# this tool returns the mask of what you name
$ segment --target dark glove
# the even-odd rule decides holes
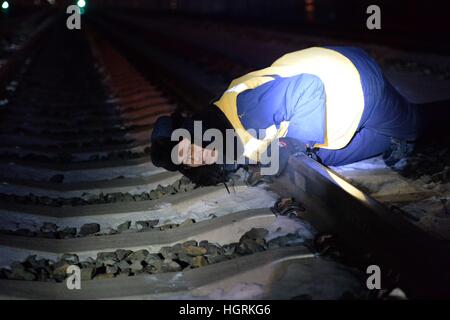
[[[273,143],[278,143],[279,155],[278,159],[272,159],[272,161],[278,161],[278,171],[273,175],[277,176],[281,175],[288,163],[289,157],[296,154],[307,154],[307,148],[305,144],[298,140],[289,137],[285,137],[274,141]],[[266,152],[268,157],[270,157],[271,147],[269,146]],[[261,165],[262,168],[272,166],[275,164],[271,163],[267,165]]]
[[[280,169],[278,175],[281,175],[287,166],[290,156],[295,155],[308,155],[308,151],[309,149],[306,144],[298,140],[293,138],[286,137],[279,139],[280,149]]]
[[[185,176],[198,186],[210,186],[215,185],[226,182],[228,180],[229,172],[221,165],[214,164],[212,165],[208,165],[196,167],[182,167],[179,171]]]

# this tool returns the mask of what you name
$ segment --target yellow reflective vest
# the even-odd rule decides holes
[[[225,115],[233,127],[244,146],[244,156],[257,162],[260,156],[273,140],[286,136],[289,129],[289,120],[283,121],[278,128],[274,125],[268,128],[252,128],[256,129],[266,129],[265,139],[258,139],[249,133],[243,126],[237,114],[237,95],[246,90],[253,89],[275,79],[269,75],[275,75],[286,78],[305,73],[317,76],[324,84],[326,100],[326,125],[325,140],[323,144],[317,144],[313,147],[337,150],[346,146],[355,134],[364,109],[364,97],[359,72],[351,61],[339,52],[330,49],[318,47],[313,47],[284,55],[273,63],[270,67],[255,71],[233,80],[219,100],[214,103]]]

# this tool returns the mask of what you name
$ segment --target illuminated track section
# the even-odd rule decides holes
[[[198,36],[201,31],[195,23],[186,26],[188,32],[180,36],[167,31],[163,21],[126,21],[119,17],[94,17],[89,22],[89,32],[77,35],[76,45],[86,49],[80,57],[91,74],[84,80],[91,84],[80,92],[69,86],[51,99],[43,99],[58,82],[29,95],[18,92],[17,99],[29,102],[8,114],[2,132],[2,178],[0,207],[2,232],[0,238],[1,265],[0,296],[6,298],[115,299],[127,298],[186,299],[203,298],[211,299],[256,298],[288,299],[293,298],[338,299],[349,294],[357,298],[372,297],[365,286],[364,278],[367,265],[376,264],[382,268],[387,291],[398,285],[412,297],[448,297],[448,267],[448,242],[433,239],[400,215],[391,214],[384,206],[331,170],[307,158],[291,158],[288,171],[269,185],[250,187],[239,175],[229,186],[230,193],[222,186],[196,188],[176,174],[153,167],[146,151],[148,139],[157,116],[170,113],[179,105],[194,109],[204,106],[228,84],[228,78],[241,74],[287,47],[269,49],[252,61],[243,61],[231,45],[225,50],[220,45],[232,42],[240,27],[232,27],[234,36],[224,35],[223,42],[212,42]],[[68,290],[64,278],[67,264],[81,264],[83,290]],[[285,208],[288,216],[281,215],[277,196],[293,197],[304,206]],[[247,39],[240,49],[249,52],[264,45]],[[38,79],[43,76],[42,69],[31,66],[27,79]],[[352,260],[350,265],[338,260],[334,250]],[[46,65],[44,54],[36,64]],[[17,126],[24,138],[17,137]],[[33,96],[41,98],[31,104]],[[50,41],[44,45],[53,50]]]
[[[5,298],[113,299],[138,298],[277,298],[308,297],[320,299],[337,299],[349,293],[363,298],[368,294],[354,269],[323,257],[313,248],[314,230],[303,220],[278,215],[270,209],[279,197],[266,186],[250,187],[240,174],[228,183],[228,189],[223,186],[198,188],[177,173],[167,172],[152,165],[147,148],[154,121],[158,116],[171,113],[184,98],[183,91],[167,84],[159,73],[153,74],[150,82],[99,34],[93,32],[67,33],[56,27],[48,31],[47,40],[40,43],[40,53],[27,65],[2,122],[0,153],[2,173],[0,191],[0,297]],[[81,267],[81,291],[68,290],[65,271],[70,264]],[[60,69],[73,75],[73,80],[61,81]],[[63,63],[67,56],[78,63],[68,66]],[[60,52],[55,57],[48,52]],[[55,48],[62,43],[64,48]]]
[[[403,211],[391,211],[391,204],[399,192],[390,196],[388,192],[384,197],[370,196],[348,182],[357,180],[357,172],[354,177],[346,178],[346,171],[341,175],[308,159],[292,159],[289,178],[283,177],[282,183],[275,182],[274,188],[279,194],[293,196],[314,209],[312,215],[304,215],[321,232],[334,234],[355,251],[372,256],[371,262],[383,266],[388,273],[393,273],[403,280],[402,285],[419,297],[435,296],[448,296],[448,289],[439,284],[448,281],[448,271],[449,259],[445,254],[449,245],[449,241],[433,232],[426,232],[416,224]],[[209,22],[203,23],[185,19],[183,26],[183,37],[175,30],[164,27],[178,18],[156,18],[150,22],[137,19],[132,21],[121,15],[106,15],[111,22],[121,22],[131,30],[135,28],[145,31],[140,34],[141,38],[154,39],[143,45],[131,37],[124,38],[119,29],[113,36],[122,43],[128,43],[129,50],[137,52],[151,60],[158,62],[160,72],[170,73],[176,81],[169,83],[194,101],[194,107],[200,103],[206,104],[205,96],[211,97],[221,88],[226,88],[227,82],[216,81],[214,76],[217,70],[231,79],[237,75],[271,62],[281,53],[313,45],[332,44],[332,40],[290,35],[247,28],[236,27],[230,24]],[[420,96],[416,94],[411,96],[409,90],[415,87],[420,87],[424,80],[416,76],[410,76],[407,82],[403,73],[394,72],[390,66],[386,65],[388,77],[398,85],[404,94],[419,102],[429,99],[449,99],[442,95],[449,81],[433,80],[434,88],[427,84],[427,90]],[[401,60],[416,59],[430,65],[430,58],[412,53],[407,54],[388,48],[380,48],[360,45],[375,54],[385,51]],[[182,56],[203,68],[188,66],[182,69],[173,67]],[[432,194],[421,189],[412,196],[403,197],[407,201],[412,201],[416,198],[426,197]],[[200,79],[210,74],[210,86],[205,86]],[[401,180],[391,172],[385,179],[392,180]],[[183,86],[183,79],[191,78],[190,86]],[[416,252],[415,248],[422,248],[426,258]],[[255,39],[241,36],[244,28],[246,35],[253,35]],[[214,30],[214,37],[209,33],[208,29]],[[434,261],[445,261],[438,266]],[[380,173],[371,172],[375,178]],[[441,57],[442,63],[449,63]],[[196,89],[192,82],[196,82],[198,77]],[[270,45],[264,43],[270,39]],[[201,91],[203,95],[195,96]],[[255,56],[254,52],[261,53]],[[103,23],[99,20],[99,26]]]

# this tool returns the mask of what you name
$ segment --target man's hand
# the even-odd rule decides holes
[[[184,166],[179,170],[182,174],[188,178],[195,184],[198,186],[211,186],[226,182],[228,178],[229,172],[226,171],[222,165],[212,164],[214,165],[207,165],[195,167],[190,167]]]
[[[306,145],[298,140],[291,138],[286,137],[284,138],[280,138],[278,142],[279,144],[279,170],[277,176],[281,175],[287,166],[290,155],[302,154],[307,155],[307,149]]]
[[[278,171],[273,175],[278,176],[282,174],[288,163],[289,157],[296,154],[307,154],[307,148],[305,144],[293,138],[285,137],[286,138],[281,138],[272,142],[278,144],[278,159],[271,159],[271,161],[278,161]],[[271,155],[271,147],[269,147],[266,152],[269,159]],[[273,162],[268,165],[273,166]]]

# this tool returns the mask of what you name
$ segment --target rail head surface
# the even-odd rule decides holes
[[[412,297],[425,298],[450,298],[450,258],[448,254],[450,246],[448,241],[436,239],[410,222],[403,216],[390,211],[380,203],[349,183],[332,170],[306,156],[290,157],[288,168],[284,174],[275,180],[272,187],[274,191],[283,196],[292,196],[305,203],[308,208],[312,209],[305,213],[305,218],[320,232],[334,234],[354,252],[372,254],[374,263],[380,266],[382,271],[393,270],[400,275],[400,282]]]

